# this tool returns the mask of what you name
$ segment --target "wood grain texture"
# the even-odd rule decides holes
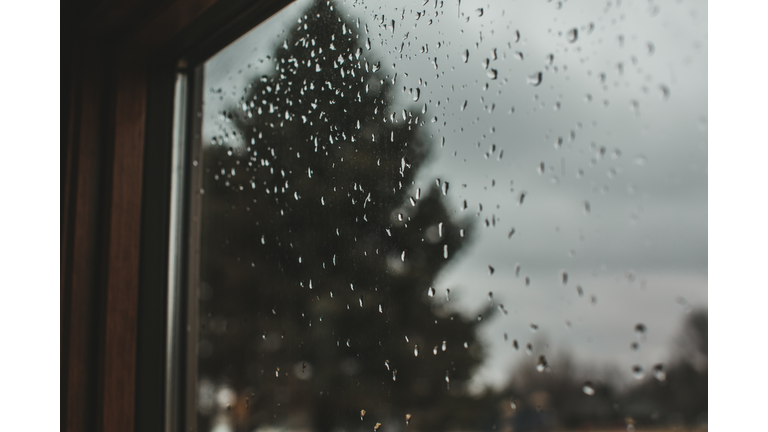
[[[103,115],[103,71],[94,65],[93,46],[83,45],[79,51],[83,60],[75,76],[78,82],[72,83],[73,93],[67,147],[66,167],[70,175],[66,176],[62,215],[62,238],[61,297],[62,313],[62,341],[66,345],[62,353],[62,380],[66,383],[62,390],[63,401],[62,430],[73,431],[94,430],[96,413],[94,407],[96,386],[98,318],[97,312],[100,258],[100,178],[104,140],[101,126]]]
[[[140,256],[142,188],[147,107],[147,90],[150,59],[215,4],[218,0],[164,0],[153,2],[142,0],[83,0],[64,4],[68,47],[64,50],[68,69],[66,123],[62,128],[61,259],[60,280],[61,308],[62,430],[134,432]]]
[[[102,405],[102,431],[132,431],[134,402],[139,256],[141,193],[146,101],[146,74],[144,70],[145,60],[138,55],[125,55],[118,60],[116,81],[113,142],[110,187],[106,288],[104,306],[104,334],[103,375],[100,401]]]
[[[158,14],[136,33],[117,59],[114,104],[114,143],[110,178],[109,239],[105,301],[103,375],[100,401],[102,405],[101,430],[128,432],[134,430],[134,410],[135,406],[137,314],[141,226],[142,181],[146,118],[149,59],[154,51],[162,46],[214,2],[213,0],[176,1],[168,8]]]

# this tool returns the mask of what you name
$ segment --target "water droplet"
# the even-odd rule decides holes
[[[409,425],[411,418],[412,417],[411,414],[407,414],[405,415],[406,425]]]
[[[486,59],[481,62],[483,63],[481,63],[484,69],[488,69],[490,62],[490,61],[487,57]]]
[[[632,366],[632,374],[635,379],[640,380],[645,377],[644,376],[644,369],[639,365],[636,365]]]
[[[533,348],[531,343],[528,343],[526,346],[526,354],[528,355],[532,355],[532,348]]]
[[[544,355],[540,355],[537,361],[536,365],[536,369],[539,373],[544,371],[548,368],[548,364],[546,359]]]
[[[374,427],[374,431],[378,431],[382,424],[379,422],[377,422]]]
[[[418,345],[415,345],[414,348],[414,356],[417,357],[418,357],[419,351]]]
[[[418,101],[420,96],[420,90],[421,89],[417,88],[414,90],[413,97],[413,101]]]
[[[487,71],[487,76],[492,80],[496,80],[498,75],[498,71],[495,69],[491,69]]]
[[[586,381],[583,386],[582,389],[585,395],[592,396],[595,394],[595,390],[591,381]]]
[[[562,285],[567,285],[568,281],[568,273],[566,272],[562,272]]]
[[[658,381],[662,382],[666,380],[666,373],[662,364],[656,364],[653,368],[653,375]]]
[[[432,287],[429,287],[428,290],[428,296],[430,297],[434,297],[435,291],[436,290]]]
[[[589,214],[591,211],[591,206],[589,202],[590,201],[585,201],[584,204],[584,214]]]
[[[527,84],[531,85],[532,86],[538,86],[541,84],[542,80],[542,72],[537,72],[527,77]]]
[[[488,268],[491,276],[492,275],[493,275],[495,271],[494,267],[493,267],[489,265],[488,264]]]
[[[662,98],[665,100],[669,99],[670,94],[670,90],[668,87],[664,85],[660,85],[659,87],[662,93]]]
[[[639,338],[643,338],[646,334],[647,330],[646,326],[642,323],[638,323],[634,328],[635,333],[636,333]]]
[[[450,289],[446,289],[446,300],[447,302],[450,301]]]
[[[462,59],[464,63],[467,63],[469,58],[469,52],[470,51],[466,50],[462,53]]]
[[[468,349],[468,342],[464,342],[463,346],[464,346],[465,349]]]
[[[404,250],[401,255],[401,261],[404,262],[405,260],[406,253]]]
[[[578,37],[578,30],[575,28],[573,28],[567,32],[566,35],[567,40],[569,43],[573,43],[577,41]]]
[[[443,246],[443,255],[444,259],[448,259],[448,246],[447,244]]]
[[[366,413],[366,409],[365,411],[364,409],[360,411],[361,421],[364,420],[364,417]]]
[[[441,351],[442,349],[442,351],[446,351],[447,347],[446,341],[442,341]]]

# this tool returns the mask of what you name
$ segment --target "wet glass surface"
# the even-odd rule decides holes
[[[707,3],[702,1],[638,2],[519,1],[469,2],[427,0],[412,3],[297,1],[211,58],[205,65],[203,120],[203,177],[198,359],[198,430],[204,431],[651,430],[707,428]]]

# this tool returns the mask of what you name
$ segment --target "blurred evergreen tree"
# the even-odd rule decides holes
[[[489,427],[493,423],[495,404],[466,395],[465,386],[484,354],[476,335],[479,322],[448,311],[442,290],[432,299],[428,293],[439,272],[456,257],[473,233],[469,221],[452,218],[441,197],[445,183],[438,181],[418,192],[413,180],[432,149],[420,118],[421,108],[395,108],[394,78],[385,75],[371,55],[367,26],[347,21],[325,0],[311,5],[270,59],[276,69],[247,87],[237,105],[219,115],[231,138],[245,145],[230,146],[222,140],[205,147],[201,279],[201,329],[199,375],[231,386],[249,405],[234,407],[236,430],[252,430],[256,424],[283,423],[304,417],[316,431],[394,423],[404,428],[406,414],[411,414],[411,426],[421,430],[442,430],[449,426]],[[211,415],[199,415],[201,430],[208,428]],[[367,412],[361,424],[361,409]]]
[[[668,364],[656,364],[648,374],[658,379],[649,378],[629,390],[623,401],[624,405],[644,407],[646,411],[641,411],[634,416],[639,417],[644,414],[651,419],[649,423],[664,423],[679,426],[684,425],[697,427],[707,423],[708,403],[708,310],[701,309],[691,311],[684,321],[682,330],[676,341],[676,357]]]
[[[602,377],[596,379],[593,372],[586,372],[585,365],[579,366],[566,351],[551,359],[551,370],[539,372],[534,368],[535,356],[517,366],[512,374],[512,380],[497,396],[504,400],[514,400],[516,411],[508,416],[511,429],[518,432],[566,429],[577,430],[620,427],[629,422],[646,427],[699,427],[707,423],[708,403],[707,335],[708,331],[708,314],[706,310],[694,310],[687,316],[673,349],[674,355],[669,363],[658,363],[649,367],[641,380],[627,383],[611,373],[610,367],[602,366]],[[587,382],[591,390],[591,395],[584,392]],[[625,368],[623,374],[630,374]]]

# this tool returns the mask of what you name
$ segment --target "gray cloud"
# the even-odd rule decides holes
[[[478,376],[479,383],[497,383],[517,362],[528,361],[524,353],[513,353],[501,335],[531,340],[528,324],[537,322],[554,350],[567,349],[586,362],[616,362],[629,377],[629,365],[663,361],[671,355],[670,346],[684,313],[675,299],[682,297],[693,306],[707,307],[707,4],[703,1],[664,4],[659,11],[641,3],[566,2],[556,11],[557,2],[484,2],[482,18],[474,6],[462,5],[461,18],[454,2],[445,2],[443,8],[418,2],[404,8],[397,2],[349,2],[340,7],[354,20],[360,19],[359,33],[368,25],[372,48],[362,55],[381,60],[383,71],[396,81],[395,105],[420,117],[435,149],[413,188],[426,188],[438,178],[451,183],[446,199],[457,218],[476,214],[477,234],[472,246],[441,275],[435,286],[452,289],[454,308],[470,315],[486,303],[489,290],[511,313],[493,318],[483,331],[492,353]],[[301,1],[294,11],[264,24],[276,38],[264,41],[248,34],[206,65],[206,78],[224,93],[206,92],[207,140],[226,127],[214,114],[237,99],[248,82],[270,71],[270,61],[261,62],[282,40],[282,32],[303,8]],[[652,330],[640,353],[628,350],[635,322],[644,322]],[[396,21],[394,32],[380,25],[383,15]],[[528,85],[530,75],[542,72],[541,85]],[[577,28],[578,39],[570,44],[567,31]],[[420,88],[420,99],[414,103],[411,89]],[[561,272],[569,273],[569,283],[562,287]],[[584,297],[578,297],[575,285],[583,285]],[[521,264],[521,277],[514,276],[516,263]],[[527,193],[523,205],[518,204],[521,191]],[[489,275],[487,265],[495,266],[494,276]],[[524,276],[531,277],[531,286],[524,285]],[[486,217],[496,227],[485,227]],[[466,49],[470,60],[461,59]],[[460,210],[465,199],[469,208]]]

